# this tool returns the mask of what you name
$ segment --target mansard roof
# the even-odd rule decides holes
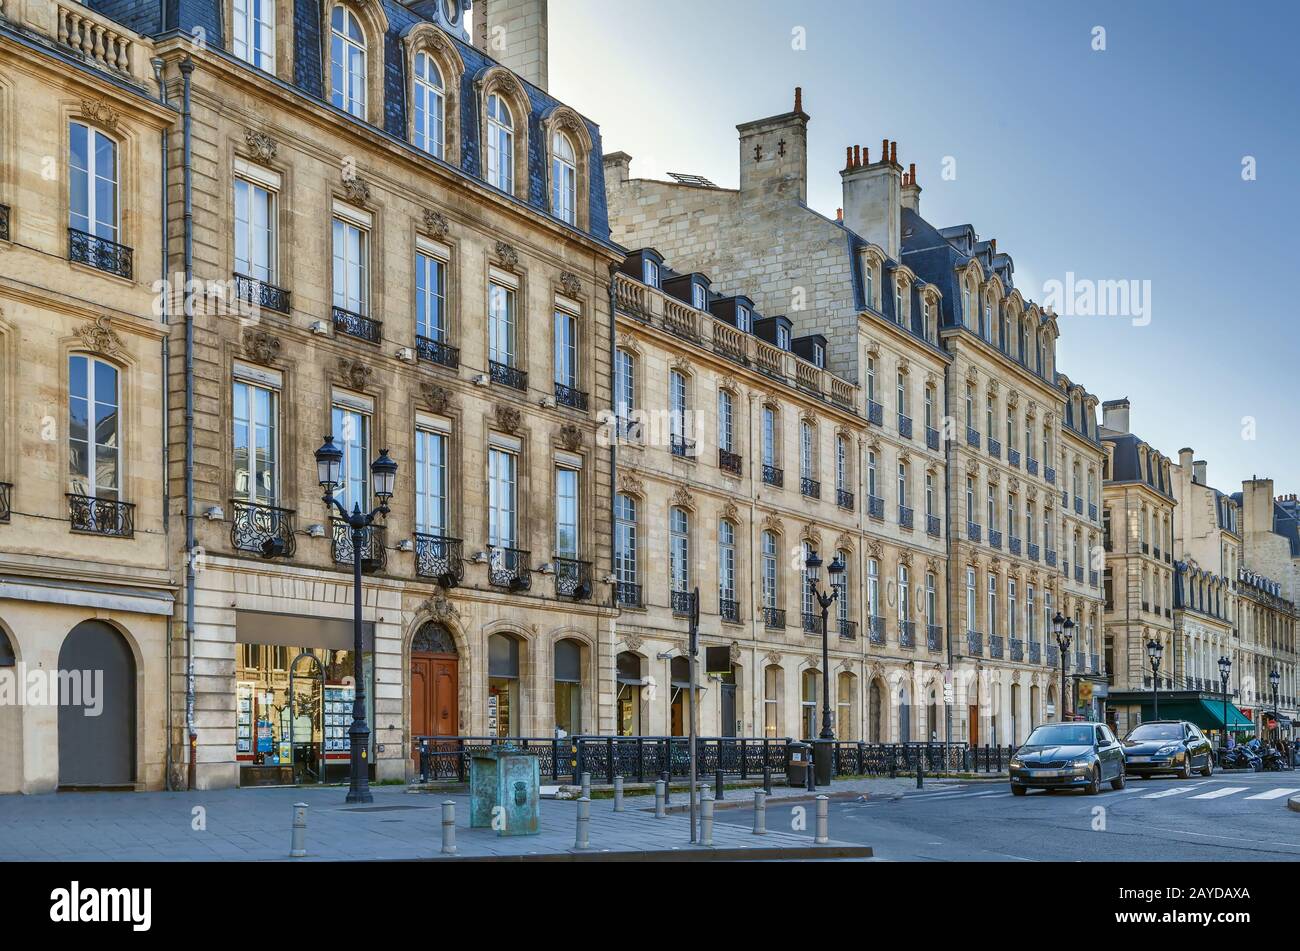
[[[1119,433],[1100,426],[1101,439],[1113,446],[1110,483],[1142,483],[1166,498],[1173,500],[1172,488],[1164,473],[1164,463],[1168,458],[1133,433]],[[1143,449],[1145,449],[1146,466],[1142,466]]]

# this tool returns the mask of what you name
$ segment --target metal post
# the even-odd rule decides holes
[[[725,798],[724,794],[723,773],[722,768],[715,769],[715,783],[714,787],[716,800],[722,800]],[[1276,717],[1276,708],[1275,715]]]
[[[578,799],[577,822],[575,845],[575,850],[589,850],[590,799],[584,796]]]
[[[661,773],[661,778],[664,788],[664,800],[666,805],[671,803],[670,795],[671,773],[668,769]]]
[[[581,796],[590,800],[591,794],[591,774],[588,772],[582,772],[580,780],[581,792]]]
[[[690,746],[690,819],[691,829],[690,842],[696,842],[697,826],[697,797],[696,793],[697,771],[697,742],[698,732],[697,709],[697,646],[700,602],[698,585],[693,589],[688,642],[688,673],[690,680],[689,698],[690,702],[689,742]]]
[[[624,812],[623,800],[624,790],[624,781],[622,775],[616,775],[613,782],[614,790],[614,812]]]
[[[916,776],[916,789],[923,789],[923,780],[925,752],[923,748],[918,748],[917,753]]]
[[[1151,663],[1153,674],[1153,719],[1158,721],[1159,717],[1158,706],[1159,680],[1158,676],[1159,662],[1153,658]]]
[[[814,744],[809,745],[807,768],[806,769],[806,791],[815,791],[816,787],[815,772],[816,752]]]
[[[667,800],[666,793],[666,783],[662,780],[657,780],[655,786],[655,818],[660,819],[667,817],[666,809]]]
[[[763,791],[767,794],[771,794],[772,788],[772,775],[770,766],[765,764],[763,771]]]
[[[766,807],[766,793],[761,790],[754,790],[754,821],[753,834],[758,835],[766,835],[765,811]]]
[[[306,817],[308,805],[302,802],[294,803],[293,821],[292,825],[290,858],[306,857]]]
[[[441,850],[443,854],[457,854],[455,824],[455,801],[447,800],[442,803],[442,845]]]
[[[707,847],[713,847],[714,803],[713,797],[707,793],[707,786],[706,791],[701,803],[702,810],[701,815],[701,824],[700,845]]]
[[[350,752],[350,788],[345,801],[349,803],[371,803],[373,799],[368,783],[368,751],[370,731],[365,716],[365,690],[363,672],[363,602],[361,546],[363,542],[366,516],[362,515],[360,508],[354,506],[352,530],[354,581],[354,605],[353,656],[354,697],[351,726],[349,730]]]
[[[815,844],[822,845],[829,843],[828,826],[829,822],[828,811],[829,800],[825,794],[817,796],[816,802],[816,827]]]

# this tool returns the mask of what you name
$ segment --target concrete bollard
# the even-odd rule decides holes
[[[700,845],[707,847],[713,847],[714,810],[714,799],[706,793],[701,804],[701,816]]]
[[[715,771],[715,783],[714,787],[716,800],[723,800],[725,797],[724,792],[723,773],[720,768]]]
[[[591,776],[590,772],[583,772],[580,779],[581,791],[581,797],[591,799]]]
[[[666,785],[663,780],[657,780],[655,786],[655,818],[660,819],[667,817],[666,807],[667,803],[666,794]]]
[[[828,826],[828,810],[829,800],[826,795],[819,795],[816,799],[816,827],[815,844],[822,845],[829,843]]]
[[[754,823],[753,834],[758,835],[765,835],[767,830],[765,817],[766,803],[766,793],[761,790],[755,790],[754,795]]]
[[[577,801],[578,808],[577,813],[577,825],[575,843],[575,850],[586,850],[590,849],[589,840],[590,808],[591,800],[584,796]]]
[[[306,803],[299,802],[294,804],[293,821],[292,825],[290,857],[303,857],[307,856],[306,845],[306,816],[308,807]]]
[[[442,853],[452,855],[457,853],[455,825],[455,801],[448,800],[442,803]]]
[[[624,781],[622,776],[615,776],[614,781],[614,803],[613,812],[624,812],[623,798],[624,792]]]

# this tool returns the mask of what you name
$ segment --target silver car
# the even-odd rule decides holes
[[[1109,782],[1114,790],[1124,789],[1125,783],[1125,760],[1122,746],[1106,724],[1095,722],[1048,723],[1035,729],[1010,760],[1010,785],[1014,795],[1025,795],[1029,788],[1059,789],[1064,788],[1083,788],[1088,795],[1100,793],[1102,783]]]

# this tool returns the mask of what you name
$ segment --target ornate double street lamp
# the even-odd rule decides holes
[[[1278,693],[1280,678],[1280,672],[1275,668],[1269,673],[1269,681],[1271,686],[1273,698],[1273,719],[1279,738],[1281,733],[1278,706]]]
[[[1232,661],[1227,655],[1219,657],[1218,664],[1221,683],[1223,703],[1223,717],[1224,729],[1220,745],[1221,749],[1226,749],[1229,731],[1228,708],[1228,687],[1232,665]]]
[[[324,491],[323,500],[327,507],[334,507],[351,530],[354,583],[354,696],[352,725],[349,730],[350,746],[350,785],[346,803],[370,803],[373,797],[369,789],[367,763],[370,730],[365,717],[365,694],[362,657],[363,647],[362,596],[362,551],[367,547],[368,537],[376,516],[386,516],[390,511],[388,504],[393,494],[397,466],[384,449],[370,467],[375,496],[379,504],[368,513],[361,510],[361,499],[355,499],[351,513],[333,493],[345,484],[342,471],[344,458],[343,450],[334,445],[333,435],[327,435],[323,444],[315,453],[319,483]]]
[[[1064,722],[1069,711],[1067,705],[1068,690],[1067,685],[1067,663],[1073,635],[1074,623],[1072,619],[1064,617],[1058,612],[1053,618],[1053,624],[1061,661],[1061,681],[1060,704],[1061,709],[1060,720]]]
[[[1159,679],[1158,673],[1163,653],[1163,645],[1154,638],[1147,643],[1146,647],[1152,671],[1153,697],[1153,719],[1159,720],[1158,705]]]
[[[820,739],[827,744],[814,760],[818,784],[829,784],[831,779],[831,743],[835,738],[829,697],[830,679],[828,641],[828,619],[830,607],[839,596],[839,584],[845,570],[845,565],[837,555],[827,569],[829,577],[829,593],[824,594],[818,589],[822,561],[815,551],[810,549],[805,559],[806,581],[821,610],[822,657],[822,705]]]

